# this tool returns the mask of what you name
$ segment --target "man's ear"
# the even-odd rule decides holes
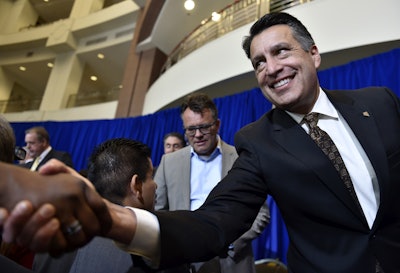
[[[130,184],[130,189],[133,195],[142,203],[143,203],[142,186],[143,184],[139,179],[137,174],[134,174],[132,177]]]
[[[142,189],[142,183],[139,181],[138,176],[137,174],[134,174],[131,179],[130,185],[130,189],[133,194],[137,197],[140,195],[141,195]]]
[[[310,50],[311,55],[313,59],[315,68],[318,69],[321,63],[321,57],[318,49],[316,45],[313,45]]]

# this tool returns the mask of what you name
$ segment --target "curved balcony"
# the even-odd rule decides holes
[[[251,66],[241,48],[241,42],[254,21],[269,10],[274,11],[283,9],[299,18],[308,28],[314,37],[323,57],[322,69],[379,53],[400,46],[400,31],[397,27],[400,21],[396,11],[400,9],[400,2],[396,0],[386,0],[379,2],[367,2],[360,0],[316,0],[312,1],[290,0],[244,0],[236,2],[220,12],[223,19],[216,23],[207,17],[207,23],[197,28],[180,43],[170,55],[162,74],[149,90],[145,99],[143,114],[147,114],[178,105],[182,97],[191,92],[202,91],[216,97],[227,95],[247,90],[257,85]],[[43,60],[49,59],[65,47],[78,46],[78,54],[85,59],[85,53],[90,52],[97,48],[107,48],[120,36],[124,36],[125,44],[129,42],[129,35],[121,35],[127,32],[132,33],[138,8],[130,1],[122,1],[117,4],[75,20],[64,20],[50,24],[24,30],[18,33],[0,35],[0,61],[18,60],[19,54],[24,58],[27,50],[49,44],[43,32],[49,32],[55,25],[68,24],[74,39],[73,43],[66,42],[54,43],[50,46],[44,47],[46,51],[36,51],[33,59],[41,56]],[[118,88],[113,88],[119,84],[114,84],[100,92],[92,91],[84,88],[82,92],[68,96],[64,109],[37,111],[42,99],[31,99],[32,105],[24,104],[27,100],[15,98],[5,101],[0,101],[0,108],[3,112],[26,111],[21,113],[10,113],[6,115],[9,120],[18,121],[51,119],[56,120],[63,120],[107,118],[114,118],[117,102]],[[113,25],[125,27],[115,29],[110,32],[103,29]],[[11,44],[14,50],[1,55],[2,49],[6,49]]]
[[[379,53],[399,46],[400,30],[397,26],[400,24],[400,18],[397,13],[400,8],[400,2],[396,0],[374,1],[366,2],[362,0],[318,0],[311,2],[287,8],[285,11],[299,18],[307,27],[312,34],[322,55],[322,69]],[[250,63],[241,48],[241,40],[246,34],[254,21],[236,29],[208,43],[185,56],[181,58],[175,51],[170,57],[170,63],[175,65],[170,66],[149,89],[145,99],[143,114],[147,114],[179,104],[182,97],[191,92],[198,91],[209,93],[212,97],[231,94],[254,87],[256,84]],[[185,40],[182,46],[183,50],[187,48],[189,41]]]

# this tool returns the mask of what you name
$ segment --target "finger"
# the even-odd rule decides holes
[[[65,240],[67,241],[67,250],[71,250],[82,246],[86,244],[89,240],[87,237],[83,228],[83,226],[79,220],[75,219],[68,224],[66,225],[62,228]],[[91,236],[90,239],[92,238]]]
[[[41,167],[38,171],[40,174],[47,175],[55,174],[60,173],[68,173],[68,170],[66,165],[60,161],[56,159],[51,159],[42,166]]]
[[[42,226],[35,234],[30,243],[30,249],[36,252],[45,252],[52,248],[62,249],[66,249],[66,242],[61,233],[60,228],[60,223],[57,218],[53,218]]]
[[[48,253],[53,257],[57,257],[64,253],[65,252],[70,250],[70,248],[68,245],[67,239],[65,237],[64,233],[59,229],[56,234],[52,239],[50,243],[50,247],[47,250]]]
[[[37,232],[37,231],[41,229],[55,216],[56,210],[54,206],[50,204],[44,204],[30,217],[26,224],[18,235],[17,234],[16,242],[21,245],[28,246]]]
[[[5,242],[10,243],[15,241],[18,234],[20,234],[21,230],[24,228],[25,224],[32,215],[34,211],[33,205],[28,201],[24,200],[17,203],[15,207],[11,212],[3,226],[3,232],[2,237]]]
[[[94,185],[86,178],[84,177],[75,170],[72,168],[66,165],[62,162],[56,159],[51,159],[39,169],[38,173],[45,175],[49,175],[61,173],[67,173],[72,175],[78,178],[84,182],[90,187],[94,189],[95,189]]]

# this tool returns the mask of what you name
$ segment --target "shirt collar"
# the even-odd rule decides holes
[[[320,88],[318,97],[311,111],[312,112],[320,113],[321,114],[320,118],[334,119],[338,119],[338,112],[328,98],[325,92]],[[296,122],[300,124],[302,122],[303,118],[306,115],[286,111]]]
[[[205,162],[209,162],[215,159],[217,156],[222,155],[221,143],[221,139],[218,134],[217,137],[217,141],[218,139],[217,146],[211,154],[210,156],[206,156],[208,157],[198,155],[194,150],[192,146],[190,146],[191,154],[192,157],[196,157],[197,159]]]
[[[43,157],[44,159],[51,150],[53,148],[50,146],[47,148],[39,155],[40,161],[43,160]]]

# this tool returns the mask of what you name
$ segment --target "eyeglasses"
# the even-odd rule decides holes
[[[21,147],[17,146],[16,146],[14,150],[14,154],[16,158],[16,159],[21,160],[25,159],[27,151]]]
[[[186,135],[192,137],[195,135],[197,130],[199,130],[203,135],[208,134],[210,134],[211,130],[211,127],[216,124],[216,119],[215,121],[209,124],[205,124],[196,126],[190,126],[186,128],[184,128],[185,132]]]

